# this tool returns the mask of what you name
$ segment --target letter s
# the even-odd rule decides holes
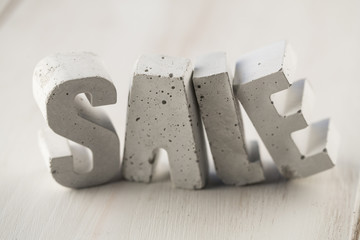
[[[33,93],[39,107],[50,128],[40,133],[40,142],[43,152],[50,162],[50,167],[53,178],[61,185],[72,188],[80,188],[93,186],[105,183],[111,180],[120,173],[119,140],[114,128],[106,114],[92,107],[107,105],[116,103],[116,90],[98,57],[91,53],[70,53],[50,56],[39,62],[35,69],[33,77]],[[85,150],[83,146],[89,148],[93,155],[91,171],[84,173],[74,171],[74,158]],[[82,145],[74,151],[70,148],[68,139]]]

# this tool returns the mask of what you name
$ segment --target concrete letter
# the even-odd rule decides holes
[[[200,109],[201,116],[203,120],[209,141],[217,173],[220,179],[226,184],[243,185],[258,182],[264,180],[264,176],[256,142],[251,143],[256,145],[252,149],[257,151],[248,155],[245,145],[244,134],[242,119],[238,100],[234,98],[232,83],[232,77],[228,67],[225,53],[214,53],[198,58],[196,63],[194,72],[193,81],[197,99]],[[250,159],[249,156],[258,156],[254,159]]]
[[[139,182],[150,182],[152,176],[154,159],[159,148],[165,149],[169,157],[171,180],[176,187],[188,189],[199,189],[204,187],[207,175],[207,165],[203,143],[203,136],[201,122],[191,80],[192,70],[191,62],[187,59],[164,56],[148,55],[140,57],[137,63],[130,92],[129,99],[124,155],[122,172],[126,179]]]
[[[96,56],[90,53],[70,53],[68,54],[59,54],[48,57],[39,62],[35,69],[33,79],[33,90],[35,99],[48,125],[52,130],[48,129],[40,133],[40,140],[43,153],[50,162],[50,167],[53,178],[63,186],[74,188],[80,188],[93,186],[105,183],[111,180],[120,173],[119,140],[115,130],[106,114],[92,107],[116,103],[116,90],[101,62]],[[86,153],[84,146],[88,148],[93,157],[90,171],[80,173],[75,170],[76,160],[90,160]],[[82,146],[72,147],[67,139],[83,145]]]
[[[235,74],[234,87],[237,96],[250,118],[280,171],[286,178],[305,177],[325,170],[334,166],[337,148],[337,143],[338,139],[332,125],[327,119],[308,126],[308,122],[311,114],[312,98],[311,92],[309,87],[304,80],[297,81],[292,84],[293,73],[295,66],[295,59],[290,47],[284,42],[279,42],[244,56],[237,61]]]

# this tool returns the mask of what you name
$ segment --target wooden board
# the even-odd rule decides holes
[[[360,59],[360,1],[287,1],[283,0],[267,1],[167,1],[163,0],[149,1],[142,0],[134,1],[74,1],[24,0],[16,2],[6,16],[0,15],[0,100],[2,109],[0,123],[0,239],[237,239],[347,239],[359,237],[359,203],[358,188],[359,166],[358,124],[360,120],[358,66]],[[35,65],[41,58],[52,53],[82,50],[93,51],[103,58],[118,90],[118,104],[104,108],[112,117],[123,145],[128,87],[135,61],[141,53],[159,53],[193,58],[197,55],[216,50],[222,50],[228,53],[230,63],[234,63],[238,56],[259,47],[281,39],[288,39],[298,54],[298,78],[307,76],[316,94],[317,119],[330,114],[341,133],[342,143],[336,168],[312,177],[287,182],[280,179],[262,146],[268,179],[266,183],[239,188],[223,186],[214,176],[207,189],[199,191],[188,191],[171,188],[168,173],[158,177],[156,183],[146,184],[119,182],[99,187],[76,191],[63,188],[53,181],[45,166],[37,144],[36,132],[45,124],[32,96],[32,72]],[[248,123],[248,135],[251,139],[257,135]]]

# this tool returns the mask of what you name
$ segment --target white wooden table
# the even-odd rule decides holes
[[[0,5],[0,98],[1,105],[0,123],[0,239],[302,239],[358,239],[360,228],[359,209],[360,195],[356,201],[360,166],[359,136],[360,108],[359,78],[360,50],[360,1],[288,1],[284,0],[268,1],[176,1],[156,0],[110,1],[1,0]],[[131,183],[122,181],[99,187],[77,191],[64,188],[55,183],[46,169],[37,144],[37,132],[45,123],[32,97],[32,72],[35,65],[41,58],[52,53],[82,50],[93,51],[103,58],[118,90],[118,104],[104,108],[112,117],[123,145],[128,88],[135,60],[141,53],[159,53],[192,58],[200,54],[216,50],[226,51],[232,64],[241,54],[281,39],[287,39],[293,46],[298,55],[298,77],[308,77],[317,96],[317,118],[331,116],[341,133],[342,143],[337,166],[332,170],[307,178],[287,182],[280,179],[263,147],[268,182],[241,188],[223,186],[214,176],[206,189],[199,191],[187,191],[172,188],[168,174],[161,176],[152,184]],[[248,127],[248,137],[256,137],[253,130]]]

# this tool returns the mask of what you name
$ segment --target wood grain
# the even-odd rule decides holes
[[[0,239],[337,239],[358,238],[359,202],[356,198],[359,177],[358,122],[360,121],[358,67],[360,60],[360,1],[287,1],[283,0],[267,1],[168,1],[163,0],[147,1],[143,0],[131,1],[70,1],[29,0],[18,2],[0,26],[0,99],[2,109],[0,127]],[[136,184],[122,181],[99,187],[77,191],[66,189],[56,184],[47,171],[36,141],[37,130],[46,125],[32,97],[31,86],[32,72],[36,63],[45,56],[53,53],[85,50],[94,52],[102,57],[118,90],[118,104],[105,108],[112,118],[123,145],[128,89],[134,63],[141,53],[154,53],[190,57],[216,50],[227,51],[231,64],[242,54],[280,39],[289,39],[298,55],[298,77],[307,76],[317,96],[317,119],[330,114],[342,136],[342,144],[337,165],[334,169],[308,178],[286,181],[280,179],[262,145],[262,154],[266,161],[268,182],[241,188],[223,186],[214,176],[208,188],[200,191],[188,191],[173,188],[166,173],[153,184]],[[246,119],[248,138],[258,137]]]

